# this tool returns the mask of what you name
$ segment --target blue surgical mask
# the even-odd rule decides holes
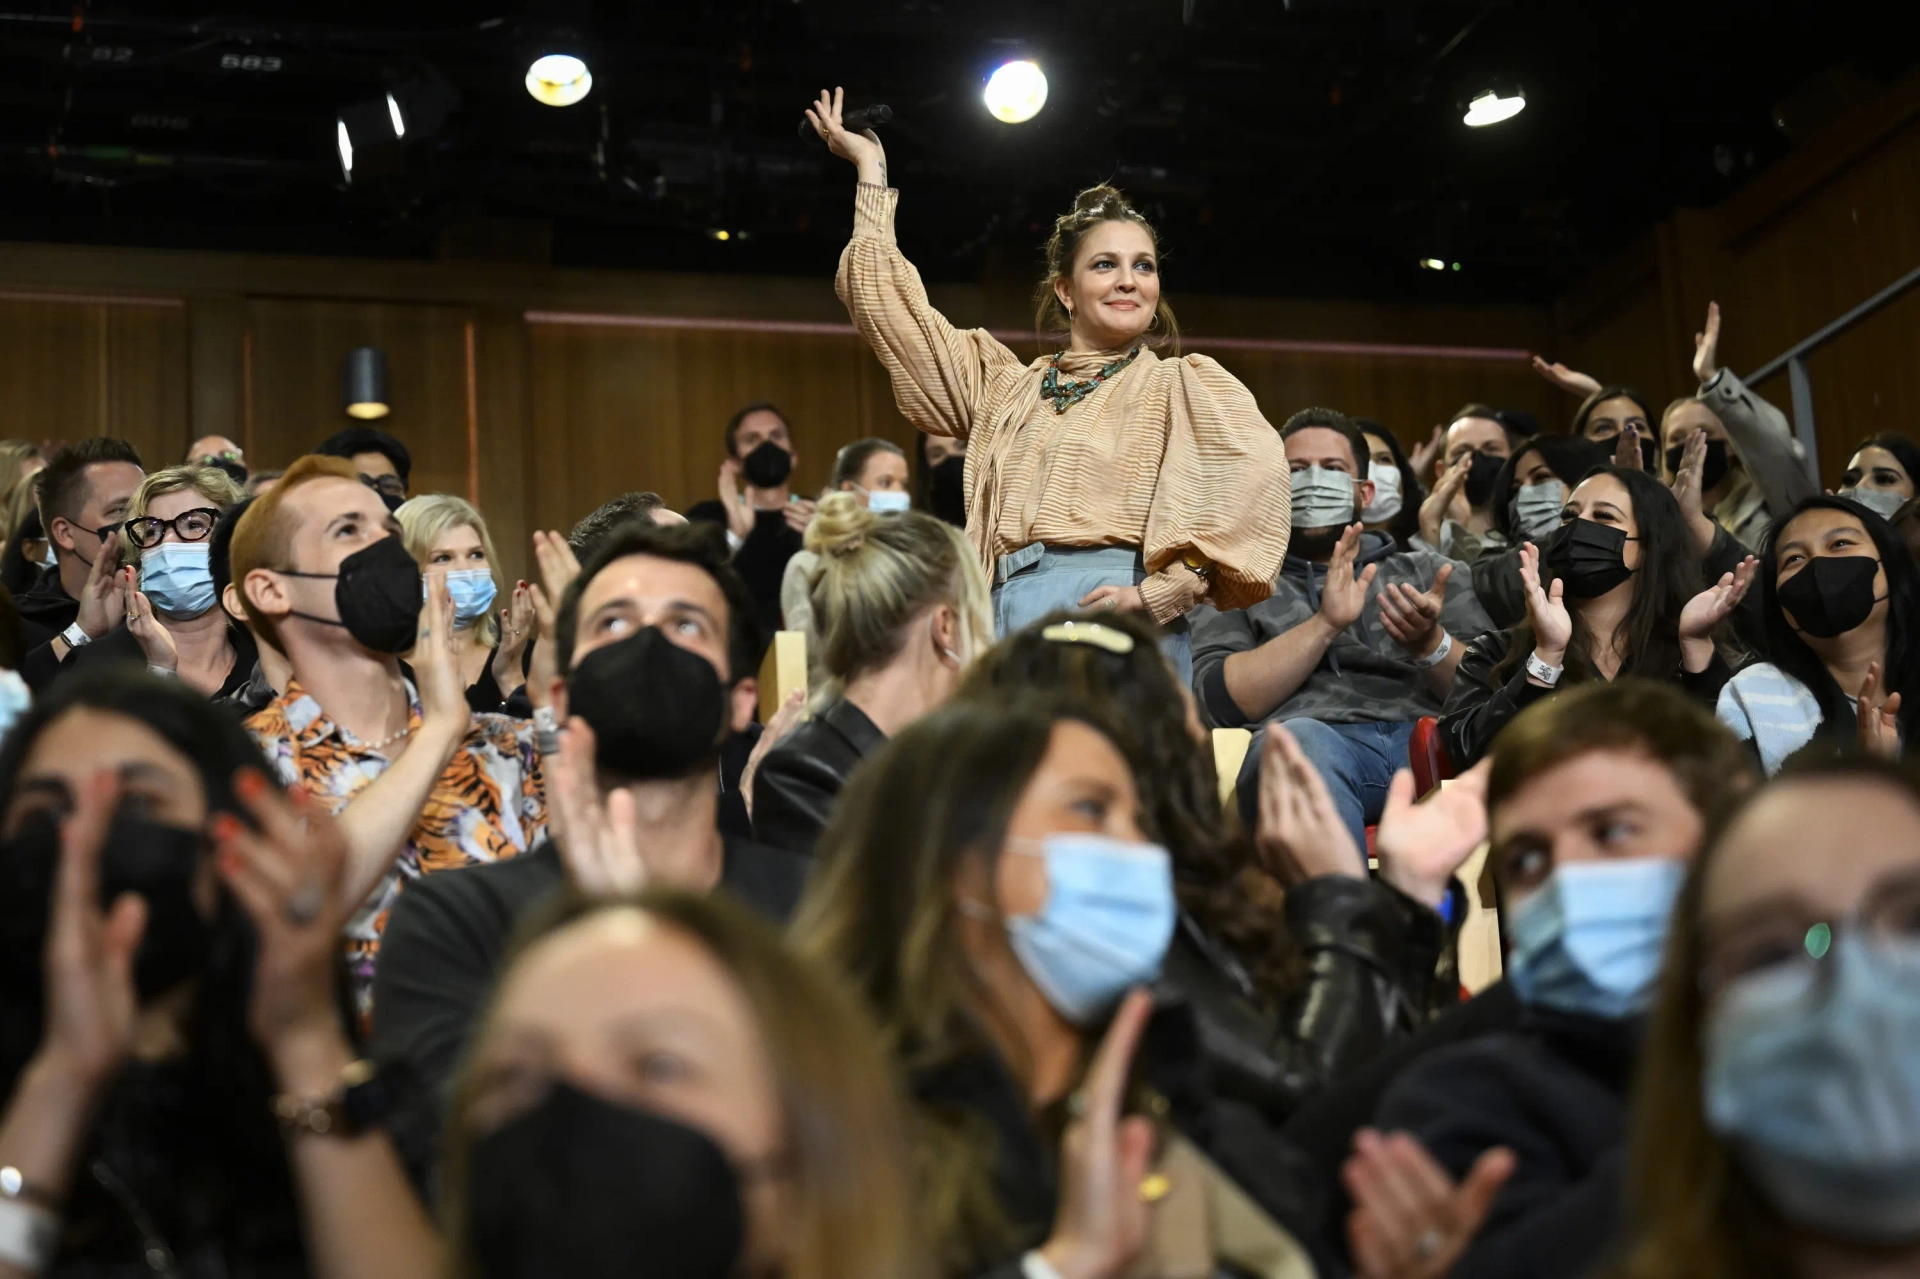
[[[1851,500],[1873,511],[1884,519],[1890,520],[1907,499],[1901,497],[1897,491],[1880,488],[1869,488],[1856,486],[1837,489],[1837,496]]]
[[[911,506],[910,494],[902,490],[866,490],[866,494],[868,509],[875,513],[898,513],[908,511]]]
[[[1732,981],[1707,1015],[1703,1036],[1703,1101],[1708,1125],[1731,1144],[1738,1160],[1789,1222],[1807,1230],[1869,1244],[1906,1243],[1920,1237],[1920,944],[1909,938],[1866,940],[1856,927],[1843,927],[1819,965],[1786,962]]]
[[[1683,862],[1663,857],[1561,864],[1533,893],[1518,902],[1510,912],[1509,976],[1517,995],[1527,1004],[1598,1018],[1621,1019],[1645,1011],[1654,993],[1673,904],[1687,871]]]
[[[209,546],[204,542],[165,542],[144,551],[140,566],[141,589],[157,613],[169,618],[183,620],[200,617],[214,607],[216,594],[210,563]]]
[[[1396,465],[1369,462],[1369,478],[1374,486],[1374,499],[1362,512],[1363,523],[1378,524],[1391,520],[1400,513],[1403,503],[1401,472]]]
[[[1316,529],[1347,525],[1354,521],[1356,510],[1356,486],[1352,475],[1314,465],[1291,472],[1291,526],[1296,529]]]
[[[447,586],[454,611],[454,624],[457,629],[469,628],[487,615],[497,595],[497,588],[490,570],[485,569],[452,570],[446,573]]]
[[[1514,510],[1515,529],[1520,538],[1538,543],[1561,525],[1567,489],[1558,478],[1520,485],[1516,492]]]
[[[1024,970],[1053,1007],[1075,1025],[1091,1025],[1131,988],[1157,976],[1173,933],[1176,910],[1170,858],[1164,847],[1121,841],[1094,834],[1062,833],[1046,837],[1033,852],[1014,843],[1006,854],[1042,857],[1046,866],[1049,892],[1038,915],[1007,917],[1009,942]]]

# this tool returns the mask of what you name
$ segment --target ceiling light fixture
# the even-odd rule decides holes
[[[1504,95],[1497,89],[1487,89],[1473,97],[1468,103],[1463,119],[1465,125],[1476,128],[1485,127],[1511,119],[1525,109],[1526,101],[1523,90],[1515,86],[1510,93]]]
[[[562,107],[577,103],[588,95],[593,85],[593,78],[584,60],[572,54],[550,53],[534,59],[524,79],[528,93],[538,101],[549,106]]]
[[[1419,260],[1419,265],[1424,269],[1432,271],[1444,271],[1447,267],[1447,263],[1441,259],[1430,257],[1426,257]]]
[[[352,179],[354,151],[348,128],[344,119],[338,119],[336,141],[338,154],[343,175],[348,181]]]
[[[386,96],[386,102],[395,138],[403,138],[406,132],[405,125],[400,106],[393,93],[389,92]]]
[[[380,348],[360,347],[349,351],[342,369],[342,389],[345,412],[357,420],[371,420],[386,417],[389,413],[388,374],[386,357]]]
[[[1029,59],[1005,63],[993,72],[984,89],[983,100],[989,112],[1003,123],[1015,124],[1029,121],[1045,106],[1048,94],[1048,83],[1045,75],[1037,64]]]

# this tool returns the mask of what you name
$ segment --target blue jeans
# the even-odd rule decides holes
[[[1320,773],[1333,802],[1363,855],[1366,849],[1365,826],[1379,820],[1394,772],[1408,766],[1408,744],[1414,722],[1372,722],[1333,724],[1300,717],[1282,722]],[[1266,729],[1255,735],[1238,778],[1237,791],[1241,815],[1249,831],[1256,829],[1260,761]]]
[[[1101,585],[1135,586],[1146,578],[1140,551],[1129,547],[1079,548],[1050,548],[1036,542],[1000,558],[997,564],[992,599],[997,637],[1002,638],[1057,610],[1077,608],[1081,599]],[[1161,648],[1182,684],[1192,686],[1191,638],[1186,618],[1180,617],[1162,629]]]

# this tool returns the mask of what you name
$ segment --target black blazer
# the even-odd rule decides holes
[[[761,843],[810,856],[849,775],[865,756],[877,750],[888,739],[860,709],[842,698],[792,732],[764,756],[754,777],[752,818],[755,836]]]

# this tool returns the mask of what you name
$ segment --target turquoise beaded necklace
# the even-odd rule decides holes
[[[1104,366],[1090,378],[1078,381],[1061,379],[1059,368],[1064,351],[1055,354],[1044,376],[1040,391],[1042,397],[1053,403],[1056,414],[1060,414],[1086,398],[1108,378],[1134,361],[1144,347],[1138,345],[1128,353]]]

